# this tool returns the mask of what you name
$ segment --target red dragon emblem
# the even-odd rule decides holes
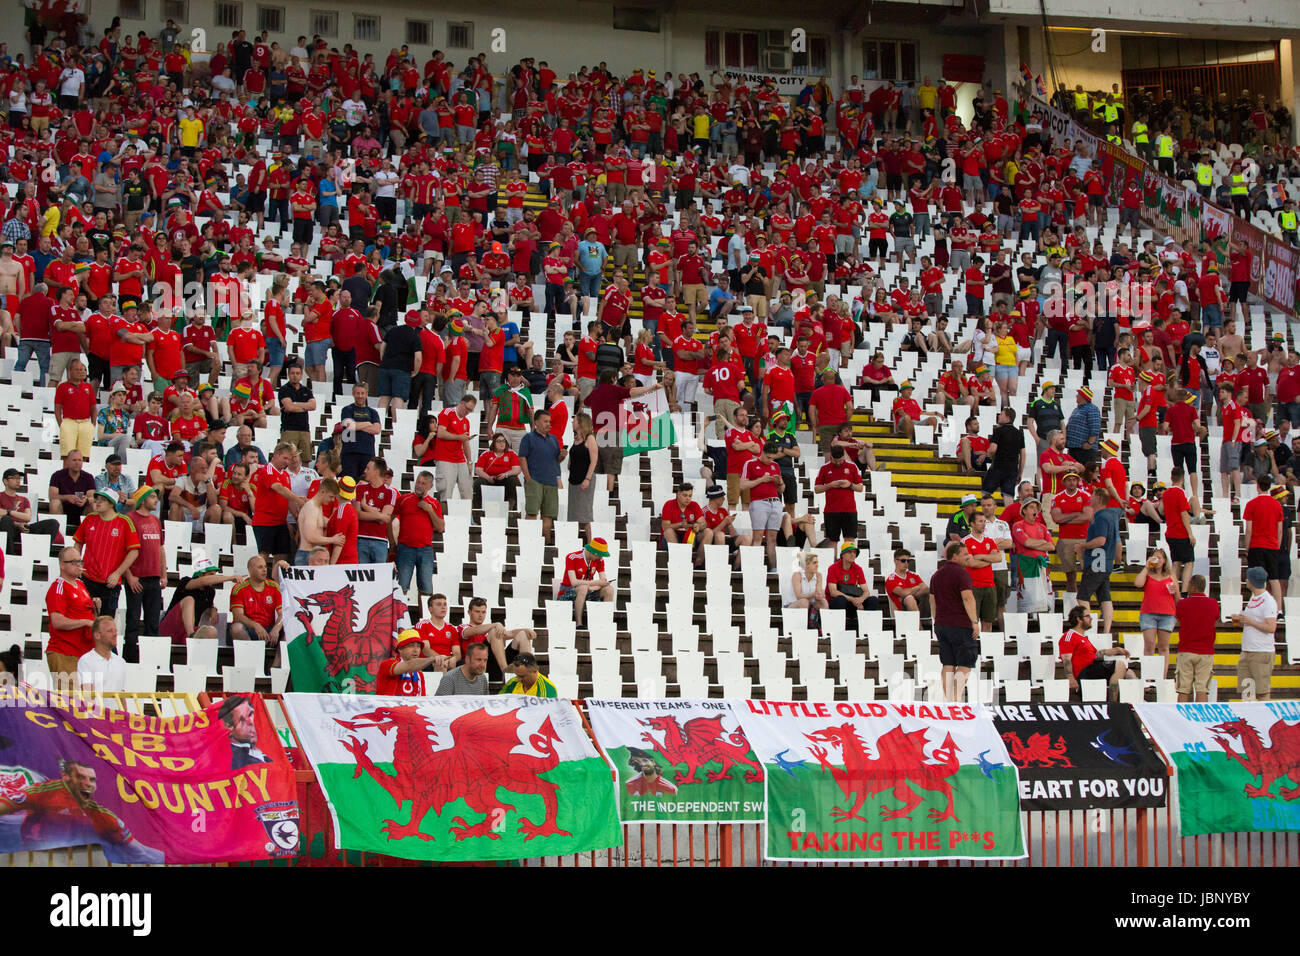
[[[324,591],[301,598],[296,617],[305,628],[308,645],[318,638],[326,660],[326,674],[336,676],[357,668],[362,668],[367,676],[357,679],[355,693],[374,693],[378,668],[381,662],[391,656],[397,621],[408,610],[401,601],[390,594],[376,602],[369,611],[364,627],[359,631],[354,629],[357,610],[353,586],[349,584],[335,591]],[[312,626],[312,606],[328,616],[324,627],[317,635]]]
[[[1000,734],[1007,746],[1009,755],[1017,767],[1024,769],[1034,765],[1041,767],[1059,766],[1073,769],[1073,765],[1067,754],[1067,747],[1064,737],[1058,737],[1054,744],[1050,734],[1039,732],[1030,735],[1027,742],[1021,740],[1018,734],[1011,732]]]
[[[358,760],[354,778],[367,773],[392,796],[398,810],[409,800],[412,812],[406,825],[386,819],[383,831],[391,841],[412,837],[431,842],[435,837],[419,830],[422,822],[431,811],[436,815],[450,802],[463,798],[473,812],[485,816],[474,825],[457,816],[450,830],[458,841],[477,836],[501,839],[495,823],[503,812],[516,809],[496,797],[498,790],[542,796],[546,817],[539,825],[521,817],[518,831],[529,840],[540,836],[571,835],[558,827],[558,786],[540,777],[560,763],[554,743],[559,738],[549,716],[525,742],[541,755],[515,753],[521,742],[518,730],[523,723],[516,710],[495,714],[479,709],[455,718],[448,727],[452,747],[434,751],[436,732],[416,706],[381,707],[350,720],[334,719],[347,730],[374,728],[385,734],[396,731],[392,775],[378,768],[368,755],[368,744],[353,735],[342,745]]]
[[[929,810],[928,816],[935,821],[952,820],[960,822],[953,809],[952,787],[946,780],[959,770],[958,749],[950,734],[927,755],[924,748],[927,742],[927,730],[904,731],[901,727],[894,727],[879,737],[875,744],[880,756],[872,757],[851,723],[827,728],[804,735],[815,744],[810,751],[825,770],[830,772],[851,804],[848,808],[834,807],[830,815],[839,823],[850,819],[867,820],[858,813],[868,797],[889,791],[904,805],[895,808],[881,807],[881,816],[886,820],[908,818],[924,798],[913,790],[911,785],[941,793],[947,797],[946,808]],[[828,751],[821,743],[838,748],[844,761],[843,769],[828,762]]]
[[[755,782],[762,779],[763,772],[760,764],[748,756],[750,749],[747,739],[738,731],[724,732],[722,725],[723,717],[696,717],[681,725],[675,716],[665,715],[638,721],[639,723],[663,734],[662,742],[649,731],[642,733],[641,739],[665,758],[669,765],[686,764],[687,771],[676,771],[675,782],[679,785],[705,782],[698,779],[697,772],[705,765],[714,762],[721,763],[720,769],[707,772],[706,777],[707,782],[733,779],[730,767],[741,764],[751,767],[744,774],[745,782]]]
[[[1269,730],[1271,745],[1265,746],[1258,731],[1245,718],[1214,725],[1215,739],[1229,757],[1237,761],[1253,776],[1261,778],[1259,785],[1247,784],[1243,793],[1248,797],[1277,799],[1271,789],[1274,782],[1288,777],[1299,785],[1279,790],[1279,794],[1286,802],[1300,798],[1300,724],[1288,724],[1279,718]],[[1240,754],[1232,748],[1230,737],[1238,738],[1245,752]]]

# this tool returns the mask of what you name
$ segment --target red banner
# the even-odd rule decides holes
[[[253,695],[228,697],[202,711],[170,717],[149,716],[105,707],[101,698],[72,698],[22,687],[5,689],[0,702],[0,853],[99,844],[110,863],[207,863],[293,856],[298,849],[298,807],[294,774],[260,697]]]

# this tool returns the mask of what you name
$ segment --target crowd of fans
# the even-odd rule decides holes
[[[446,500],[496,489],[551,541],[562,491],[584,537],[553,586],[584,626],[588,602],[614,600],[607,541],[590,534],[598,475],[612,492],[624,469],[621,436],[631,402],[658,398],[700,430],[705,504],[687,475],[658,515],[663,543],[761,548],[774,573],[779,545],[836,547],[837,559],[823,571],[810,551],[792,578],[793,608],[844,611],[850,627],[881,608],[922,612],[938,634],[949,694],[961,694],[981,628],[999,628],[1009,600],[1033,614],[1056,607],[1047,561],[1054,552],[1079,603],[1061,646],[1076,679],[1124,677],[1123,664],[1087,653],[1091,601],[1111,631],[1110,580],[1127,526],[1154,523],[1167,537],[1138,577],[1147,651],[1165,654],[1183,602],[1205,596],[1192,573],[1206,498],[1197,457],[1208,423],[1223,423],[1220,487],[1236,509],[1244,479],[1260,489],[1243,507],[1253,594],[1244,633],[1267,632],[1290,577],[1294,426],[1300,423],[1300,368],[1283,340],[1252,351],[1243,339],[1252,252],[1239,245],[1139,241],[1140,189],[1125,190],[1118,213],[1131,241],[1101,242],[1109,186],[1084,148],[1050,148],[1023,92],[1013,104],[987,86],[968,125],[956,112],[952,84],[814,91],[790,104],[770,86],[598,66],[564,76],[528,56],[497,77],[482,54],[464,64],[402,48],[383,57],[300,37],[292,46],[239,32],[199,63],[170,21],[158,37],[126,35],[115,21],[98,36],[42,34],[27,56],[0,51],[0,74],[11,109],[0,155],[16,192],[0,212],[0,339],[52,394],[63,465],[35,506],[17,469],[5,472],[0,520],[10,540],[59,530],[42,512],[67,518],[58,578],[49,590],[51,672],[75,673],[126,593],[126,660],[143,634],[216,637],[215,590],[232,583],[230,635],[276,644],[283,634],[276,577],[285,566],[394,561],[403,591],[414,582],[431,616],[404,634],[380,684],[396,693],[423,693],[425,671],[441,672],[438,693],[483,693],[488,671],[517,674],[503,692],[553,695],[555,687],[537,673],[530,631],[506,631],[477,597],[455,627],[432,583]],[[858,507],[877,449],[854,434],[854,387],[891,400],[890,427],[908,439],[961,414],[960,468],[982,480],[948,520],[939,574],[923,581],[901,549],[880,595],[860,564]],[[161,519],[231,529],[259,551],[238,577],[204,566],[176,583],[168,608]],[[851,382],[848,362],[868,329],[883,329],[902,351],[943,355],[946,369],[931,396],[895,378],[882,351]],[[1043,380],[1023,421],[1008,401],[1031,387],[1037,355],[1061,369],[1108,370],[1110,421],[1090,387],[1066,398]],[[1119,451],[1134,430],[1153,466],[1158,435],[1170,434],[1177,467],[1170,487],[1129,485]],[[815,511],[808,513],[795,470],[803,427],[816,436]],[[1142,103],[1140,116],[1192,136],[1205,111]],[[382,450],[405,409],[419,415],[411,449]],[[330,388],[341,405],[318,443],[310,420]],[[1269,692],[1258,640],[1242,657],[1260,697]],[[979,317],[972,336],[954,342],[948,314]],[[112,449],[101,475],[82,468],[94,445]],[[1276,175],[1297,158],[1274,134],[1272,148]],[[123,467],[137,449],[152,455],[138,476]],[[997,427],[981,435],[979,408],[996,407]],[[575,324],[551,346],[548,332],[562,314]],[[1026,476],[1028,443],[1037,446],[1038,475]]]

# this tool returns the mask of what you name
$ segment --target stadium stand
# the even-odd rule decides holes
[[[183,462],[224,426],[224,444],[212,451],[228,477],[242,456],[258,475],[296,452],[277,451],[281,438],[314,453],[290,466],[303,498],[322,444],[342,443],[334,468],[363,483],[367,455],[336,436],[355,420],[353,380],[369,381],[372,414],[378,397],[424,388],[424,402],[380,400],[375,454],[407,493],[438,454],[426,450],[432,411],[441,435],[461,390],[450,381],[412,381],[412,358],[446,355],[449,371],[462,340],[473,393],[483,397],[458,411],[473,438],[467,472],[489,449],[489,415],[510,419],[510,385],[497,411],[488,400],[506,371],[496,325],[515,328],[532,406],[542,409],[553,377],[573,414],[591,393],[599,366],[667,387],[676,416],[671,446],[623,456],[598,439],[586,501],[565,487],[551,528],[525,518],[523,486],[472,501],[453,468],[438,465],[436,491],[445,525],[434,544],[435,571],[407,591],[413,622],[425,616],[425,596],[446,593],[458,626],[473,596],[508,628],[530,628],[545,672],[563,695],[943,699],[939,644],[926,600],[896,610],[888,594],[898,548],[928,584],[949,542],[964,496],[993,495],[991,517],[1021,506],[1018,484],[1043,482],[1050,381],[1060,404],[1055,426],[1074,436],[1076,407],[1096,403],[1101,427],[1080,420],[1080,464],[1095,457],[1103,439],[1116,440],[1124,487],[1110,621],[1092,644],[1128,650],[1137,681],[1119,681],[1119,700],[1172,701],[1180,632],[1154,597],[1143,621],[1149,555],[1162,545],[1175,459],[1164,406],[1178,406],[1176,382],[1198,401],[1188,484],[1203,516],[1183,588],[1201,575],[1225,620],[1217,630],[1208,698],[1237,696],[1248,566],[1263,565],[1288,616],[1295,486],[1291,432],[1300,405],[1293,318],[1256,300],[1226,303],[1218,345],[1202,320],[1208,289],[1227,302],[1217,269],[1250,275],[1250,250],[1194,244],[1121,227],[1120,210],[1089,185],[1093,158],[1067,148],[1042,152],[1025,128],[1036,112],[1027,94],[1018,104],[979,101],[969,124],[944,106],[886,129],[898,106],[852,93],[787,103],[773,90],[678,78],[665,88],[638,70],[559,77],[530,57],[496,78],[479,62],[451,72],[438,54],[427,62],[374,60],[375,76],[318,40],[309,60],[281,62],[264,37],[223,42],[206,75],[185,62],[184,50],[143,49],[109,31],[94,53],[55,41],[24,71],[9,63],[0,459],[31,515],[12,520],[0,601],[26,679],[49,676],[48,597],[81,499],[51,509],[49,489],[76,486],[62,449],[83,448],[86,475],[111,477],[111,455],[130,487],[116,500],[129,519],[134,488],[169,491],[169,511],[154,508],[163,530],[160,631],[129,646],[126,690],[282,692],[289,662],[275,642],[232,640],[232,588],[261,548],[235,512],[266,507],[271,478],[212,487]],[[1043,566],[1051,588],[1021,587],[996,565],[969,690],[972,700],[1060,700],[1107,691],[1082,685],[1060,657],[1067,616],[1077,601],[1059,547]],[[799,456],[782,458],[784,508],[749,508],[762,468],[732,469],[714,416],[735,417],[717,361],[720,334],[734,337],[756,445],[770,435]],[[846,417],[843,393],[814,391],[812,372],[848,388],[848,457],[862,463],[843,557],[825,520],[829,493],[816,491],[838,421]],[[663,544],[666,506],[683,487],[703,506],[722,485],[738,534],[758,538],[733,560],[727,542]],[[860,607],[837,587],[824,609],[790,608],[803,546],[841,583],[849,560],[864,572]],[[614,598],[585,608],[557,599],[567,557],[601,548]],[[1219,462],[1239,459],[1250,477],[1265,475],[1283,490],[1284,539],[1251,541],[1243,524],[1273,495],[1248,477],[1235,489],[1220,483]],[[98,409],[97,437],[91,442],[49,373],[86,358]],[[203,324],[188,305],[170,314],[153,283],[200,283],[216,361],[205,365]],[[1275,635],[1272,693],[1300,697],[1299,646],[1283,627]],[[173,383],[179,409],[151,431],[146,391],[187,366],[194,399]],[[690,316],[695,333],[676,340],[673,372],[662,361],[661,336],[651,335],[652,359],[633,344],[651,314],[659,333]],[[306,428],[265,412],[300,365]],[[1269,164],[1258,154],[1253,179],[1298,187],[1295,151]],[[1225,428],[1214,384],[1223,385],[1227,361],[1248,355]],[[1107,369],[1128,344],[1145,399]],[[1106,509],[1105,476],[1085,474],[1087,516]],[[1214,137],[1215,174],[1223,180],[1244,150]],[[769,374],[802,334],[813,340],[791,375]],[[145,393],[114,394],[119,373],[140,366]],[[208,632],[200,600],[188,616],[181,598],[214,586]],[[787,402],[801,427],[772,432],[772,413]],[[382,334],[395,368],[377,368],[371,339]],[[139,329],[129,313],[144,291],[155,301]],[[749,311],[776,336],[775,351],[749,329]],[[246,372],[255,358],[279,373],[268,383]],[[1119,321],[1094,322],[1076,293]],[[180,330],[184,361],[167,343],[167,322]],[[1026,572],[1038,558],[1023,546],[1013,564]],[[268,533],[264,542],[292,559],[295,549]],[[1116,427],[1116,399],[1128,393],[1127,420]],[[137,612],[118,601],[119,633]],[[765,551],[762,531],[790,520]],[[699,347],[704,388],[688,370]]]

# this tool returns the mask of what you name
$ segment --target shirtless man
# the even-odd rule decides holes
[[[307,500],[298,512],[299,548],[295,557],[295,566],[307,566],[313,549],[319,547],[328,548],[345,543],[345,536],[341,534],[329,536],[325,533],[327,528],[327,515],[333,513],[339,491],[339,484],[332,478],[325,478],[321,482],[316,494]]]
[[[15,344],[13,318],[21,298],[27,295],[29,291],[26,271],[21,263],[14,259],[14,246],[12,242],[5,240],[0,242],[0,348],[6,349]]]

